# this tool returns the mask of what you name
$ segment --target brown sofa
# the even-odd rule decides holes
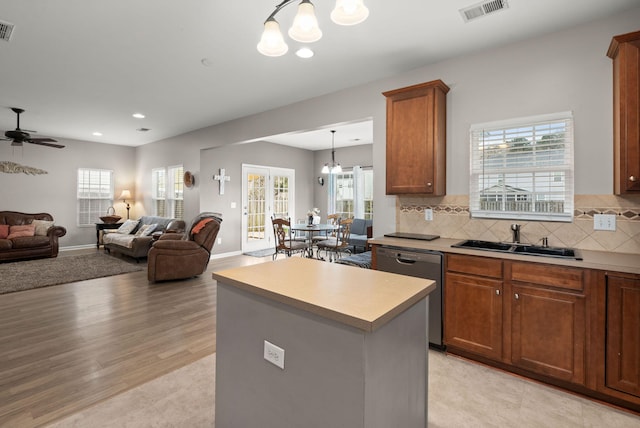
[[[59,249],[58,239],[66,234],[65,227],[36,222],[35,235],[0,239],[0,261],[10,261],[26,259],[57,257]],[[49,222],[53,222],[53,217],[47,213],[38,213],[32,214],[9,211],[0,211],[0,225],[17,226],[33,224],[34,220]]]

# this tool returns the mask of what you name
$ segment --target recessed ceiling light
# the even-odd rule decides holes
[[[100,136],[104,135],[100,132],[96,131],[95,133],[94,131],[92,135],[96,136]]]
[[[137,131],[142,132],[147,132],[151,130],[148,128],[138,128]]]
[[[295,54],[298,56],[298,57],[306,59],[310,58],[314,56],[314,53],[310,48],[305,47],[298,49]]]
[[[201,63],[203,66],[210,67],[214,64],[213,63],[210,59],[205,57],[201,59]]]
[[[145,118],[145,115],[141,113],[134,113],[132,116],[135,118],[141,119]]]

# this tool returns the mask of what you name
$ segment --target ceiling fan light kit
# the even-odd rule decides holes
[[[290,38],[298,42],[311,43],[319,40],[322,36],[315,13],[315,8],[311,0],[302,0],[299,4],[297,13],[288,34]],[[257,46],[257,50],[263,55],[275,57],[285,55],[288,51],[288,47],[280,30],[279,24],[275,18],[278,12],[286,6],[294,2],[294,0],[284,0],[278,5],[264,23],[264,29],[260,41]],[[337,0],[331,15],[332,21],[339,25],[351,26],[363,22],[369,16],[369,11],[362,0]]]

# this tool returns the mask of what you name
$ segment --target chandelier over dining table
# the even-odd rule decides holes
[[[280,30],[279,22],[274,17],[284,8],[296,0],[285,0],[276,6],[264,23],[264,30],[257,46],[258,51],[264,55],[275,57],[284,55],[288,51],[288,47]],[[297,13],[288,32],[289,37],[296,41],[304,43],[311,43],[319,40],[322,36],[315,13],[314,6],[310,0],[303,0],[299,3]],[[334,23],[347,26],[359,24],[368,17],[369,11],[362,0],[336,0],[336,4],[330,16]]]

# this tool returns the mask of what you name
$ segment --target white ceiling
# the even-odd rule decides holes
[[[315,0],[316,11],[324,37],[311,46],[316,54],[310,61],[297,58],[293,53],[299,44],[285,37],[290,49],[285,57],[267,58],[255,50],[265,20],[279,1],[185,0],[55,0],[1,0],[0,20],[16,25],[10,42],[0,41],[0,131],[15,129],[15,116],[8,107],[25,108],[20,127],[39,131],[36,135],[137,146],[407,71],[448,58],[554,31],[639,6],[640,0],[507,0],[510,8],[465,24],[458,10],[478,2],[474,0],[364,0],[371,12],[366,22],[354,27],[339,27],[328,19],[334,0]],[[309,136],[293,135],[266,140],[288,144],[305,140],[319,149],[330,148],[331,137],[328,127]],[[366,142],[372,135],[337,126],[336,142],[356,138]],[[295,3],[282,10],[276,17],[286,33],[296,9]],[[134,111],[146,114],[146,119],[133,119]],[[93,131],[103,132],[103,137],[92,136]],[[359,125],[370,132],[371,125]],[[148,132],[136,131],[143,126]]]

